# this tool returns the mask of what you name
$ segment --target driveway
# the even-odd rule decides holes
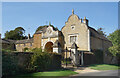
[[[80,74],[73,75],[68,77],[62,77],[64,78],[120,78],[120,77],[118,77],[118,74],[120,74],[120,69],[118,73],[118,70],[97,70],[91,69],[87,67],[83,67],[73,68],[73,70],[71,66],[70,68],[67,68],[74,71]]]
[[[118,76],[118,72],[119,74],[118,70],[95,70],[88,68],[83,68],[83,70],[77,69],[79,70],[76,70],[74,71],[80,73],[76,75],[73,76]]]

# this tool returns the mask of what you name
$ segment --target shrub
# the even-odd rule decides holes
[[[24,51],[27,51],[28,50],[27,46],[25,49],[24,47]]]
[[[3,49],[2,58],[3,56],[2,63],[2,68],[4,77],[6,75],[13,75],[26,73],[33,72],[43,71],[48,70],[57,69],[61,67],[61,55],[56,53],[52,53],[42,52],[42,51],[39,47],[39,49],[37,48],[33,48],[35,49],[30,49],[35,52],[7,52],[4,50]]]
[[[17,59],[11,54],[13,53],[8,52],[4,52],[3,50],[2,55],[2,74],[5,75],[15,75],[18,71],[17,63]]]
[[[31,68],[32,70],[37,72],[40,71],[49,70],[59,68],[61,64],[61,62],[60,64],[61,58],[59,54],[54,53],[40,52],[35,52],[32,57],[31,62]],[[59,63],[60,65],[58,65]]]

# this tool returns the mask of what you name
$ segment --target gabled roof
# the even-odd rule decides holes
[[[0,39],[3,41],[1,42],[7,44],[14,43],[16,42],[16,40],[5,39]]]
[[[34,33],[36,34],[45,33],[48,27],[50,26],[54,29],[53,30],[57,31],[58,29],[57,30],[54,26],[50,25],[49,26],[45,26],[38,31]]]
[[[29,43],[33,43],[33,38],[30,39],[18,40],[17,39],[16,44],[20,44]]]
[[[98,32],[93,28],[88,26],[88,27],[90,31],[90,32],[94,34],[96,33],[97,35],[94,35],[94,37],[102,39],[107,41],[111,41],[109,40],[103,35],[99,34],[99,32]],[[95,33],[94,33],[94,32],[95,32]]]
[[[39,30],[40,31],[35,32],[35,34],[39,34],[43,32],[43,33],[47,31],[45,30],[49,27],[48,26],[44,26],[44,27]]]

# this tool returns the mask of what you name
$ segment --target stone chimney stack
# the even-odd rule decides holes
[[[31,38],[29,33],[28,35],[28,39],[30,39]]]
[[[86,17],[84,17],[83,22],[84,23],[87,25],[88,25],[88,19],[87,21]]]

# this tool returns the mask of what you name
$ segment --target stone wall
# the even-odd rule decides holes
[[[6,75],[13,75],[26,73],[33,72],[37,71],[38,69],[35,69],[35,71],[32,65],[31,67],[31,59],[32,61],[31,56],[35,53],[33,52],[8,52],[10,53],[6,52],[4,52],[2,53],[3,59],[2,58],[3,62],[3,73],[4,77]],[[43,56],[41,57],[45,57],[46,58],[39,58],[39,60],[43,60],[41,65],[41,63],[37,63],[35,64],[40,64],[39,69],[40,71],[52,70],[61,68],[61,55],[59,54],[55,54],[53,53],[48,55],[47,53],[47,58],[46,55],[43,54],[39,57]],[[40,61],[35,61],[38,62],[42,62]],[[37,60],[36,58],[34,61]],[[50,59],[49,57],[50,55]],[[47,63],[46,61],[47,59]]]
[[[33,43],[23,43],[25,44],[22,43],[20,44],[16,44],[16,50],[21,52],[24,51],[24,48],[32,48],[33,47]]]
[[[40,48],[41,46],[41,42],[42,34],[34,34],[33,39],[33,48]]]

